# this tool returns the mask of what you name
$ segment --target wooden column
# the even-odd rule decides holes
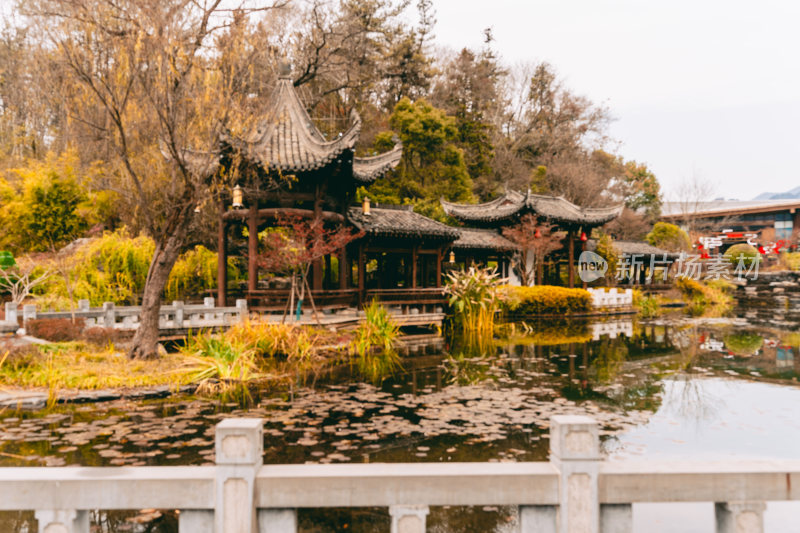
[[[224,211],[220,213],[218,229],[218,257],[217,282],[218,286],[217,291],[217,305],[223,307],[227,305],[226,301],[227,291],[227,225],[223,218]]]
[[[338,259],[339,289],[342,290],[348,288],[348,270],[349,272],[346,246],[341,248],[338,254]]]
[[[322,259],[318,259],[313,262],[312,267],[312,290],[322,290],[323,284],[323,266]],[[317,222],[321,220],[322,216],[322,197],[323,191],[321,187],[317,185],[315,194],[314,213],[314,221]]]
[[[575,276],[575,262],[574,235],[574,231],[570,229],[567,236],[568,240],[568,288],[574,288]]]
[[[365,252],[363,244],[359,244],[358,255],[358,273],[359,305],[363,306],[365,298]]]
[[[581,252],[582,252],[586,251],[586,247],[587,241],[583,241],[582,239],[581,244]],[[588,285],[584,280],[582,283],[582,288],[585,289],[586,289]]]
[[[442,272],[442,249],[440,246],[437,250],[436,273],[436,286],[437,288],[442,286],[442,280],[441,282]]]
[[[416,244],[412,249],[412,279],[411,288],[417,288],[418,284],[417,285],[418,263],[418,247]]]
[[[257,289],[258,275],[257,258],[258,248],[258,209],[256,201],[252,201],[249,208],[248,219],[248,291],[254,291]]]

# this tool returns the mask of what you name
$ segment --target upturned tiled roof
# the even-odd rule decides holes
[[[353,151],[361,130],[361,118],[355,110],[350,113],[351,123],[349,129],[332,140],[327,140],[315,125],[298,96],[287,68],[282,74],[272,95],[266,112],[252,132],[242,138],[227,133],[222,135],[220,141],[236,149],[248,160],[262,166],[266,169],[283,172],[299,172],[319,169],[337,160],[343,164],[352,163],[352,176],[355,181],[364,184],[370,184],[398,164],[402,156],[402,144],[398,142],[392,150],[372,157],[358,158],[353,157]],[[208,152],[184,151],[186,164],[193,170],[210,174],[217,171],[221,149]]]
[[[370,215],[364,215],[360,207],[351,207],[348,212],[348,220],[359,229],[372,236],[423,238],[431,238],[446,241],[454,241],[460,237],[459,229],[446,225],[414,212],[410,206],[382,206],[380,207],[372,207]]]
[[[505,221],[524,214],[530,213],[544,218],[551,222],[576,225],[599,226],[616,218],[622,213],[623,205],[595,208],[578,206],[561,197],[538,195],[529,192],[524,195],[515,191],[511,191],[494,200],[481,204],[456,204],[441,200],[442,205],[446,213],[462,222],[479,222],[484,223]]]
[[[518,247],[513,243],[494,230],[477,229],[467,228],[459,228],[460,236],[452,245],[453,248],[463,249],[509,251],[514,250]]]
[[[361,127],[361,120],[355,109],[351,114],[352,123],[349,129],[333,140],[328,142],[313,122],[299,98],[290,77],[284,73],[279,80],[271,98],[267,113],[259,122],[254,131],[244,138],[228,136],[225,141],[242,151],[245,157],[273,170],[298,172],[318,169],[330,163],[342,155],[345,150],[352,150],[359,136]],[[352,154],[344,154],[349,158]]]

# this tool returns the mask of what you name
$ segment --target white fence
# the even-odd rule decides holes
[[[35,510],[41,533],[89,533],[88,509],[180,509],[180,533],[296,533],[298,508],[350,507],[389,507],[393,533],[424,533],[429,506],[519,505],[519,533],[631,533],[633,502],[716,502],[716,533],[754,533],[763,531],[764,501],[800,500],[800,461],[749,462],[712,462],[603,461],[600,452],[597,423],[589,417],[557,416],[550,423],[551,458],[549,462],[292,465],[262,465],[263,427],[259,419],[227,419],[216,427],[216,467],[100,467],[0,468],[0,510]]]
[[[162,305],[159,312],[159,325],[161,329],[176,329],[203,328],[229,325],[244,320],[248,315],[247,301],[243,299],[237,300],[235,307],[216,307],[214,297],[204,298],[204,303],[187,305],[178,300],[169,305]],[[84,319],[86,327],[102,327],[123,330],[133,330],[138,328],[141,311],[141,307],[137,306],[116,307],[114,303],[104,303],[102,308],[90,308],[89,300],[80,300],[74,313],[74,317]],[[71,312],[38,312],[36,305],[23,305],[21,314],[16,304],[8,302],[5,305],[5,324],[16,325],[20,316],[24,321],[40,319],[69,318],[73,316]]]
[[[631,307],[633,304],[633,293],[632,289],[602,288],[587,288],[586,290],[591,294],[594,307],[599,308],[626,307]]]

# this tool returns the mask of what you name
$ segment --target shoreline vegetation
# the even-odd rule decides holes
[[[348,364],[369,381],[378,383],[403,368],[396,347],[401,338],[400,328],[386,308],[373,301],[365,310],[365,320],[355,329],[334,331],[308,325],[278,324],[248,320],[220,333],[198,332],[152,359],[132,360],[126,354],[125,340],[119,332],[102,328],[84,328],[83,324],[65,319],[32,321],[27,328],[36,337],[46,340],[47,344],[14,344],[12,339],[0,344],[0,392],[15,390],[46,392],[50,403],[68,391],[120,390],[158,388],[179,391],[189,388],[202,395],[225,397],[246,397],[252,387],[278,386],[303,380],[342,364]],[[585,328],[564,327],[568,334],[551,327],[541,331],[538,322],[548,316],[580,321],[592,311],[592,297],[586,290],[552,286],[512,287],[489,269],[471,268],[465,271],[451,273],[445,290],[450,298],[450,332],[465,335],[475,347],[509,341],[532,343],[584,342],[590,334]],[[678,280],[675,287],[685,302],[685,312],[692,316],[724,316],[730,309],[734,300],[729,284],[718,282],[701,283],[690,280]],[[641,319],[656,318],[671,302],[663,296],[644,295],[635,290],[633,311]]]
[[[373,380],[392,373],[399,365],[399,357],[394,349],[399,335],[399,328],[381,306],[376,305],[363,324],[353,331],[336,332],[312,326],[268,323],[249,320],[217,334],[201,332],[191,336],[175,350],[150,359],[130,360],[121,344],[98,342],[99,333],[90,341],[84,334],[78,339],[62,339],[42,344],[0,345],[0,391],[20,390],[47,392],[49,402],[55,402],[61,391],[167,387],[174,392],[191,385],[200,394],[227,396],[245,393],[248,387],[258,385],[279,385],[292,382],[320,372],[334,365],[349,362],[357,365],[366,377]]]

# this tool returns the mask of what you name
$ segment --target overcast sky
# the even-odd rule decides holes
[[[715,184],[717,196],[747,200],[764,191],[782,192],[800,185],[798,166],[800,158],[800,57],[800,2],[768,0],[756,2],[704,0],[433,0],[437,13],[437,43],[455,48],[481,46],[482,28],[492,26],[497,50],[507,63],[544,60],[552,63],[571,89],[609,107],[615,119],[610,134],[622,143],[618,151],[627,159],[643,160],[653,169],[667,192],[682,180],[698,176]]]

